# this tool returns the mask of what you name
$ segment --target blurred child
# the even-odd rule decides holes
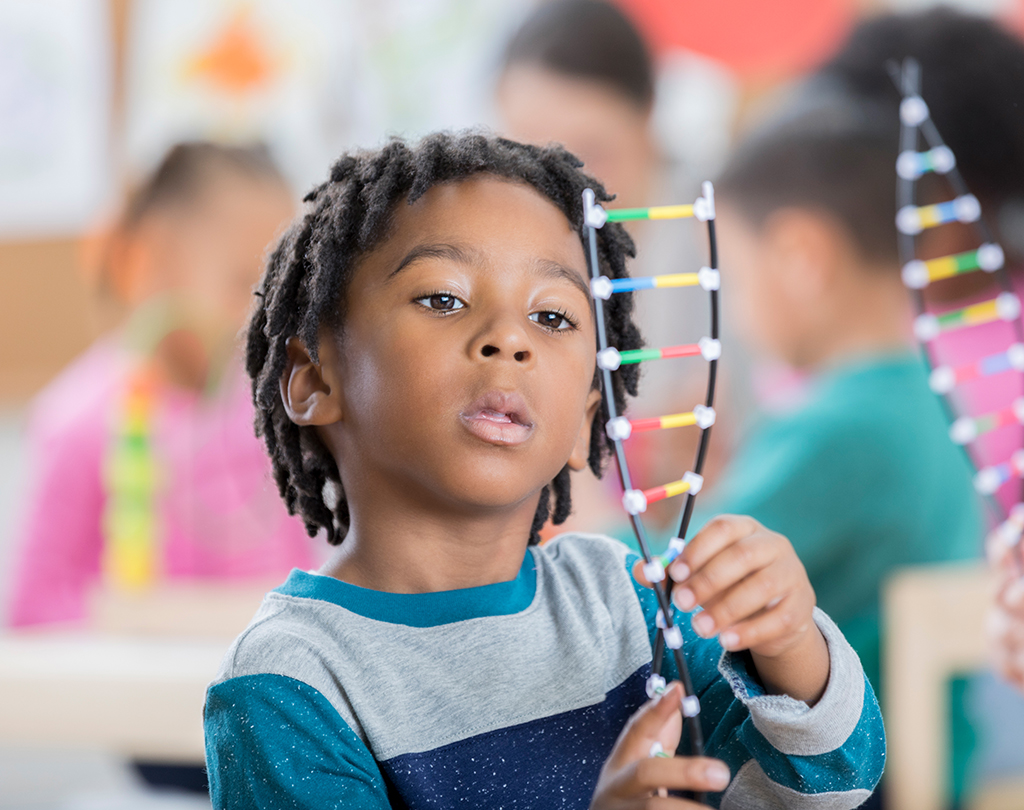
[[[751,431],[702,511],[742,511],[790,537],[809,574],[823,609],[834,617],[858,652],[877,690],[879,683],[879,590],[887,572],[899,566],[972,557],[980,553],[981,524],[966,460],[947,437],[947,426],[910,337],[911,305],[900,278],[894,222],[897,112],[851,94],[829,77],[810,80],[775,118],[752,134],[732,159],[718,185],[722,262],[733,306],[729,313],[753,345],[812,376],[807,400],[791,413],[765,419]]]
[[[698,184],[683,177],[679,167],[668,164],[660,154],[652,123],[655,100],[655,69],[646,42],[622,10],[606,0],[557,0],[540,5],[524,22],[507,46],[496,96],[503,131],[516,140],[542,145],[557,142],[581,157],[590,173],[616,192],[615,207],[636,207],[692,201],[698,194]],[[647,344],[658,346],[695,342],[709,332],[709,314],[706,296],[696,295],[690,289],[638,296],[637,311]],[[627,226],[639,247],[632,275],[647,276],[694,270],[707,262],[703,233],[699,229],[677,224],[637,222]],[[646,416],[688,411],[705,397],[706,369],[701,363],[675,362],[648,364],[643,370],[644,384],[636,404],[636,414]],[[667,435],[638,434],[630,440],[630,460],[639,479],[658,483],[678,476],[678,458],[693,458],[697,436],[694,431],[671,431]],[[597,483],[584,472],[576,482],[585,521],[570,517],[570,527],[601,528],[631,541],[632,531],[615,505],[616,482]],[[728,362],[725,369],[730,396],[721,399],[730,417],[745,410],[746,397],[737,383],[742,376],[743,357],[727,328],[723,341]],[[712,480],[728,438],[728,426],[736,418],[722,418],[706,474]],[[652,503],[647,521],[668,527],[677,517],[676,503]]]
[[[235,337],[249,308],[265,248],[294,210],[289,190],[264,150],[193,143],[176,146],[133,197],[110,244],[104,281],[108,289],[136,308],[122,328],[100,340],[47,387],[32,405],[29,432],[33,469],[19,559],[14,575],[10,622],[16,626],[87,619],[87,593],[99,583],[140,589],[162,578],[268,577],[313,562],[312,548],[300,522],[288,516],[274,494],[267,461],[251,431],[253,410],[235,350]]]
[[[981,201],[982,211],[1006,255],[1007,269],[1019,294],[1024,294],[1024,113],[1024,43],[991,20],[944,9],[919,14],[881,17],[861,25],[824,70],[858,93],[881,100],[894,110],[900,98],[887,70],[887,63],[913,56],[921,66],[924,97],[928,103],[931,117],[956,157],[958,167],[970,189]],[[996,352],[1017,340],[1013,325],[1001,320],[941,336],[933,345],[937,362],[956,366]],[[952,395],[963,413],[986,414],[1005,407],[1021,394],[1018,373],[985,376],[956,387]],[[995,296],[996,280],[987,273],[975,273],[929,287],[925,292],[933,309],[953,309]],[[919,258],[928,259],[975,249],[980,241],[974,226],[955,223],[924,231],[916,240]],[[979,467],[1002,462],[1024,444],[1024,428],[1015,423],[990,432],[971,445]],[[928,174],[918,182],[922,204],[949,199],[953,193],[943,178]],[[996,494],[1006,508],[1023,499],[1021,479],[1007,481]]]
[[[712,801],[735,807],[857,807],[881,772],[885,748],[877,706],[854,655],[827,617],[813,609],[814,595],[788,541],[747,518],[721,518],[695,537],[676,566],[690,565],[693,577],[678,577],[707,607],[699,634],[687,626],[684,648],[699,697],[709,759],[650,756],[655,742],[673,751],[680,734],[679,686],[644,704],[657,610],[653,594],[629,577],[636,557],[608,537],[569,534],[537,547],[538,531],[549,518],[562,523],[570,510],[569,469],[599,469],[611,450],[603,427],[609,414],[596,385],[596,334],[583,247],[581,193],[587,185],[607,196],[566,151],[471,135],[434,135],[413,148],[395,140],[379,151],[344,156],[276,249],[269,263],[249,334],[247,359],[264,438],[288,507],[324,530],[337,551],[318,574],[296,571],[266,602],[228,654],[207,698],[205,714],[211,793],[216,808],[293,807],[697,807],[694,802],[654,797],[659,788],[726,792]],[[607,275],[621,278],[633,243],[614,223],[599,232],[600,260]],[[640,345],[629,296],[608,303],[608,334],[623,348]],[[613,395],[621,407],[637,387],[635,371],[615,375]]]

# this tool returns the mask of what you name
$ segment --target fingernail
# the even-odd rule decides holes
[[[728,784],[730,779],[730,771],[725,765],[718,763],[714,763],[707,766],[706,775],[710,784],[720,790],[725,788]]]
[[[701,636],[707,638],[714,632],[715,624],[713,618],[706,613],[701,613],[693,617],[692,621],[692,625],[696,632]]]
[[[725,649],[731,651],[737,648],[739,644],[739,638],[738,634],[732,631],[724,632],[720,637],[720,644]]]
[[[691,610],[696,605],[696,599],[694,594],[690,589],[683,587],[676,587],[673,592],[673,600],[677,607],[685,611]]]
[[[689,577],[691,572],[689,568],[684,562],[677,560],[669,566],[669,573],[673,580],[679,582],[683,581]]]

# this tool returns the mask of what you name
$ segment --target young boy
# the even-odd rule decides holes
[[[824,614],[788,541],[744,517],[720,517],[694,538],[680,561],[694,573],[679,578],[705,607],[699,634],[683,620],[686,651],[711,759],[650,757],[655,742],[673,751],[680,737],[680,687],[644,705],[657,608],[652,593],[629,577],[636,558],[618,543],[595,535],[566,535],[537,548],[538,530],[550,516],[561,522],[569,512],[569,469],[599,468],[608,453],[605,409],[595,382],[595,333],[582,240],[582,190],[609,198],[567,152],[474,135],[434,135],[413,148],[401,142],[341,159],[271,257],[249,331],[248,361],[260,423],[282,495],[313,531],[323,529],[338,551],[318,573],[295,572],[265,603],[228,655],[208,694],[205,713],[211,793],[215,807],[694,807],[694,802],[654,795],[661,789],[708,791],[721,807],[857,807],[882,772],[885,740],[876,703],[855,655]],[[599,236],[603,272],[621,278],[633,245],[623,229],[607,225]],[[608,311],[609,334],[623,349],[641,345],[628,298],[616,296]],[[636,390],[636,374],[620,374],[613,383],[619,403]]]

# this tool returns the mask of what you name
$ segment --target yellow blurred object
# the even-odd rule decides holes
[[[156,514],[160,472],[152,446],[152,429],[159,381],[155,372],[147,365],[137,371],[128,384],[124,399],[121,423],[116,427],[104,472],[107,500],[103,521],[105,539],[103,568],[106,580],[114,587],[134,591],[150,587],[157,580],[159,560],[159,524]]]

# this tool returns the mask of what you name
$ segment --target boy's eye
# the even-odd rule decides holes
[[[415,299],[415,302],[434,311],[446,312],[464,308],[465,304],[455,296],[449,293],[435,293],[430,295]]]
[[[545,311],[531,314],[529,318],[537,323],[550,329],[560,331],[574,328],[575,324],[569,320],[565,314],[551,311]]]

